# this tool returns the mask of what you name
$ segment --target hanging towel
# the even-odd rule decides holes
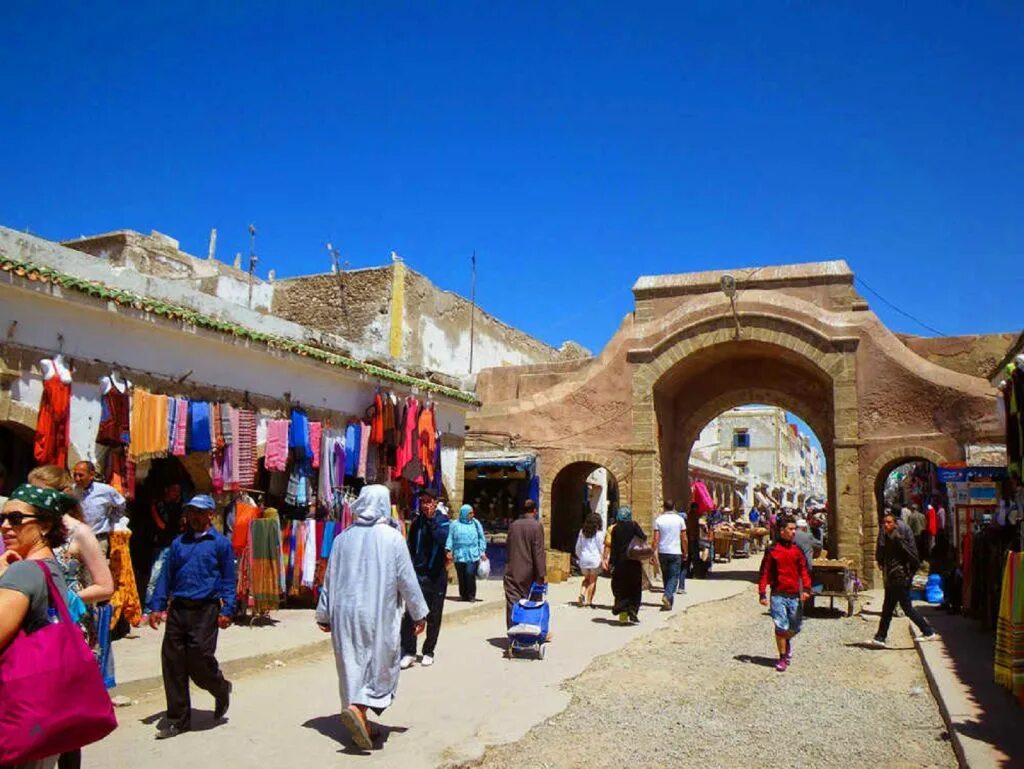
[[[289,420],[272,420],[268,425],[265,466],[268,471],[283,471],[287,468]]]
[[[169,399],[165,396],[152,394],[136,387],[133,392],[133,400],[131,416],[131,428],[132,441],[129,447],[129,458],[136,462],[146,459],[162,458],[167,455],[168,436],[167,431],[167,418]]]
[[[323,543],[320,549],[320,556],[323,560],[329,558],[332,547],[335,534],[336,522],[334,521],[327,521],[324,531]]]
[[[212,446],[210,438],[210,408],[208,402],[192,401],[189,406],[189,435],[188,450],[192,452],[207,452],[211,450]]]
[[[346,427],[345,440],[346,461],[345,462],[345,476],[356,477],[358,468],[360,440],[360,429],[358,423],[352,422]]]
[[[174,440],[173,438],[171,452],[173,456],[183,456],[186,454],[189,403],[187,399],[180,398],[175,400],[175,407],[176,415]]]
[[[360,433],[359,454],[357,471],[356,475],[360,478],[367,478],[367,460],[371,429],[369,425],[364,423],[360,423]]]
[[[309,422],[309,445],[311,449],[312,459],[312,469],[320,469],[321,458],[322,422]]]
[[[301,581],[302,586],[309,588],[313,587],[316,568],[316,563],[318,552],[316,541],[316,522],[310,520],[306,522],[305,541],[303,552],[302,572]]]
[[[220,408],[221,428],[223,438],[223,442],[225,446],[232,444],[236,433],[233,429],[233,414],[237,411],[229,404],[221,404]]]
[[[238,482],[241,488],[251,488],[255,480],[257,445],[257,429],[256,416],[253,411],[240,408],[237,412],[238,418],[238,426],[236,444],[238,455]]]
[[[261,518],[250,521],[251,580],[251,593],[254,605],[254,611],[261,613],[277,609],[279,605],[279,594],[283,592],[282,581],[281,558],[282,534],[278,518]]]

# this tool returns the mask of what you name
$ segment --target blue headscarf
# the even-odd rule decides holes
[[[630,506],[621,506],[618,510],[616,516],[616,522],[627,522],[632,520],[632,512]]]
[[[473,511],[472,505],[464,504],[459,511],[459,523],[469,523],[469,516]]]

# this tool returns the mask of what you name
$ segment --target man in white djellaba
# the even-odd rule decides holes
[[[406,542],[398,530],[388,525],[391,515],[390,492],[384,485],[371,485],[363,488],[353,507],[354,523],[334,540],[316,612],[316,622],[323,631],[331,633],[339,679],[342,721],[358,748],[372,750],[377,731],[367,718],[368,709],[379,715],[394,701],[400,672],[400,630],[403,613],[406,609],[415,622],[416,634],[422,633],[425,627],[428,608],[419,586]]]

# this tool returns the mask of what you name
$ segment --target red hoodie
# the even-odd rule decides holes
[[[767,590],[770,585],[773,594],[782,594],[797,595],[811,590],[811,581],[803,551],[791,542],[780,540],[765,554],[759,585],[759,594],[762,598],[767,595]]]

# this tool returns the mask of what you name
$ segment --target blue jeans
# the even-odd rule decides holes
[[[672,605],[682,572],[682,556],[677,554],[663,554],[659,553],[659,561],[664,583],[664,596],[670,606]]]
[[[778,635],[789,633],[796,635],[800,631],[802,623],[802,608],[800,598],[796,596],[773,595],[770,601],[770,612]]]

